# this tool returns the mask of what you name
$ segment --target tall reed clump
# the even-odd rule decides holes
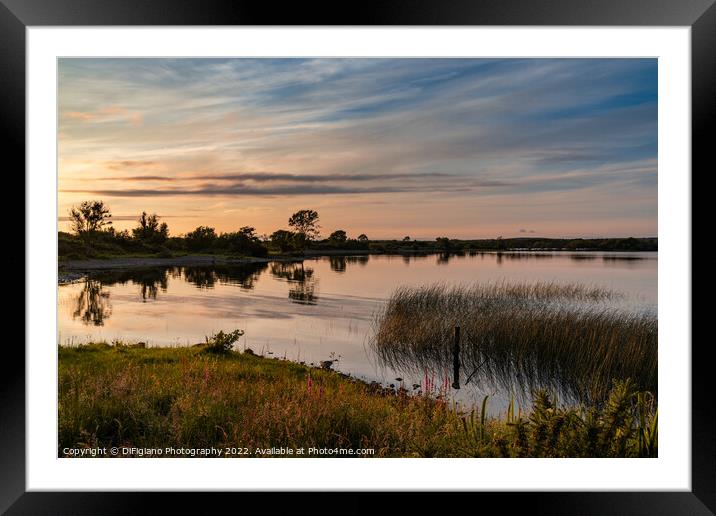
[[[475,382],[487,382],[509,389],[516,384],[526,392],[541,387],[555,389],[582,403],[601,403],[606,400],[614,379],[631,379],[639,389],[657,393],[657,321],[654,315],[615,308],[604,302],[620,296],[612,291],[575,284],[527,283],[495,283],[467,286],[449,286],[438,284],[416,288],[398,288],[375,318],[372,346],[384,363],[393,367],[419,371],[426,368],[447,368],[452,362],[454,326],[460,326],[462,338],[460,359],[466,376],[474,372]]]

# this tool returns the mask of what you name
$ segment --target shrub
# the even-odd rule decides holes
[[[210,337],[206,337],[206,350],[207,352],[223,354],[230,352],[233,348],[233,344],[244,334],[243,330],[238,329],[228,333],[224,333],[223,330],[215,334]]]
[[[213,227],[199,226],[193,231],[187,234],[185,238],[187,247],[192,251],[209,250],[217,239],[217,235]]]

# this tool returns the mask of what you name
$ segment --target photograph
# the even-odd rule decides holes
[[[0,514],[144,514],[159,497],[169,511],[202,511],[217,499],[271,498],[269,511],[375,511],[375,498],[403,492],[418,511],[426,497],[468,498],[478,508],[491,500],[536,514],[707,514],[716,512],[716,442],[712,438],[709,343],[693,337],[695,300],[707,277],[693,273],[693,242],[705,235],[693,204],[713,163],[716,0],[649,1],[645,0],[456,0],[446,4],[389,0],[350,11],[298,4],[279,9],[248,2],[57,0],[0,0],[0,130],[6,143],[7,197],[24,196],[24,250],[7,253],[13,266],[21,256],[24,285],[24,346],[9,340],[0,377]],[[7,225],[7,241],[17,243],[14,225]],[[343,498],[339,510],[324,495]]]
[[[57,458],[658,458],[658,276],[659,60],[654,57],[61,57],[57,57]]]

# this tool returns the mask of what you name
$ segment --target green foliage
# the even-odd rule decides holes
[[[551,394],[544,390],[536,390],[532,402],[532,408],[527,418],[514,414],[513,399],[510,403],[502,431],[495,432],[495,422],[485,418],[486,408],[484,400],[481,410],[474,409],[462,417],[464,431],[470,439],[497,452],[495,456],[514,457],[657,457],[657,414],[653,404],[645,401],[651,394],[644,392],[636,392],[634,383],[626,381],[615,381],[607,400],[602,407],[558,407]],[[643,437],[648,434],[648,441]]]
[[[512,411],[507,419],[488,417],[486,396],[480,407],[466,414],[433,397],[378,392],[359,381],[344,378],[331,371],[316,369],[285,361],[262,358],[249,353],[207,353],[203,347],[175,348],[147,348],[116,343],[59,348],[59,447],[129,446],[144,447],[173,447],[239,446],[255,449],[275,446],[308,447],[374,448],[376,457],[657,457],[655,408],[650,394],[634,392],[632,384],[618,384],[603,408],[559,408],[549,395],[536,393],[533,411],[526,417]],[[654,435],[648,448],[639,436],[646,433]]]
[[[238,329],[225,334],[222,330],[210,337],[206,337],[206,346],[205,350],[212,353],[225,354],[233,350],[234,343],[244,334],[243,330]]]

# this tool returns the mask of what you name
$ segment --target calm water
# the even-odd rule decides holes
[[[494,281],[538,281],[577,282],[606,287],[625,293],[626,297],[618,302],[626,309],[657,311],[657,253],[572,253],[550,252],[461,255],[320,257],[299,263],[273,263],[238,266],[154,268],[150,269],[96,272],[85,281],[59,286],[59,343],[66,344],[118,339],[128,342],[144,341],[149,345],[189,345],[204,341],[204,337],[220,330],[243,329],[245,334],[238,343],[238,349],[251,348],[255,353],[309,363],[336,359],[335,368],[363,379],[398,384],[395,377],[402,377],[408,388],[422,379],[380,366],[369,345],[373,315],[394,289],[401,285],[416,286],[437,282],[452,284]],[[506,394],[467,387],[454,394],[461,403],[473,403],[486,394],[493,395],[493,410],[504,409]]]

